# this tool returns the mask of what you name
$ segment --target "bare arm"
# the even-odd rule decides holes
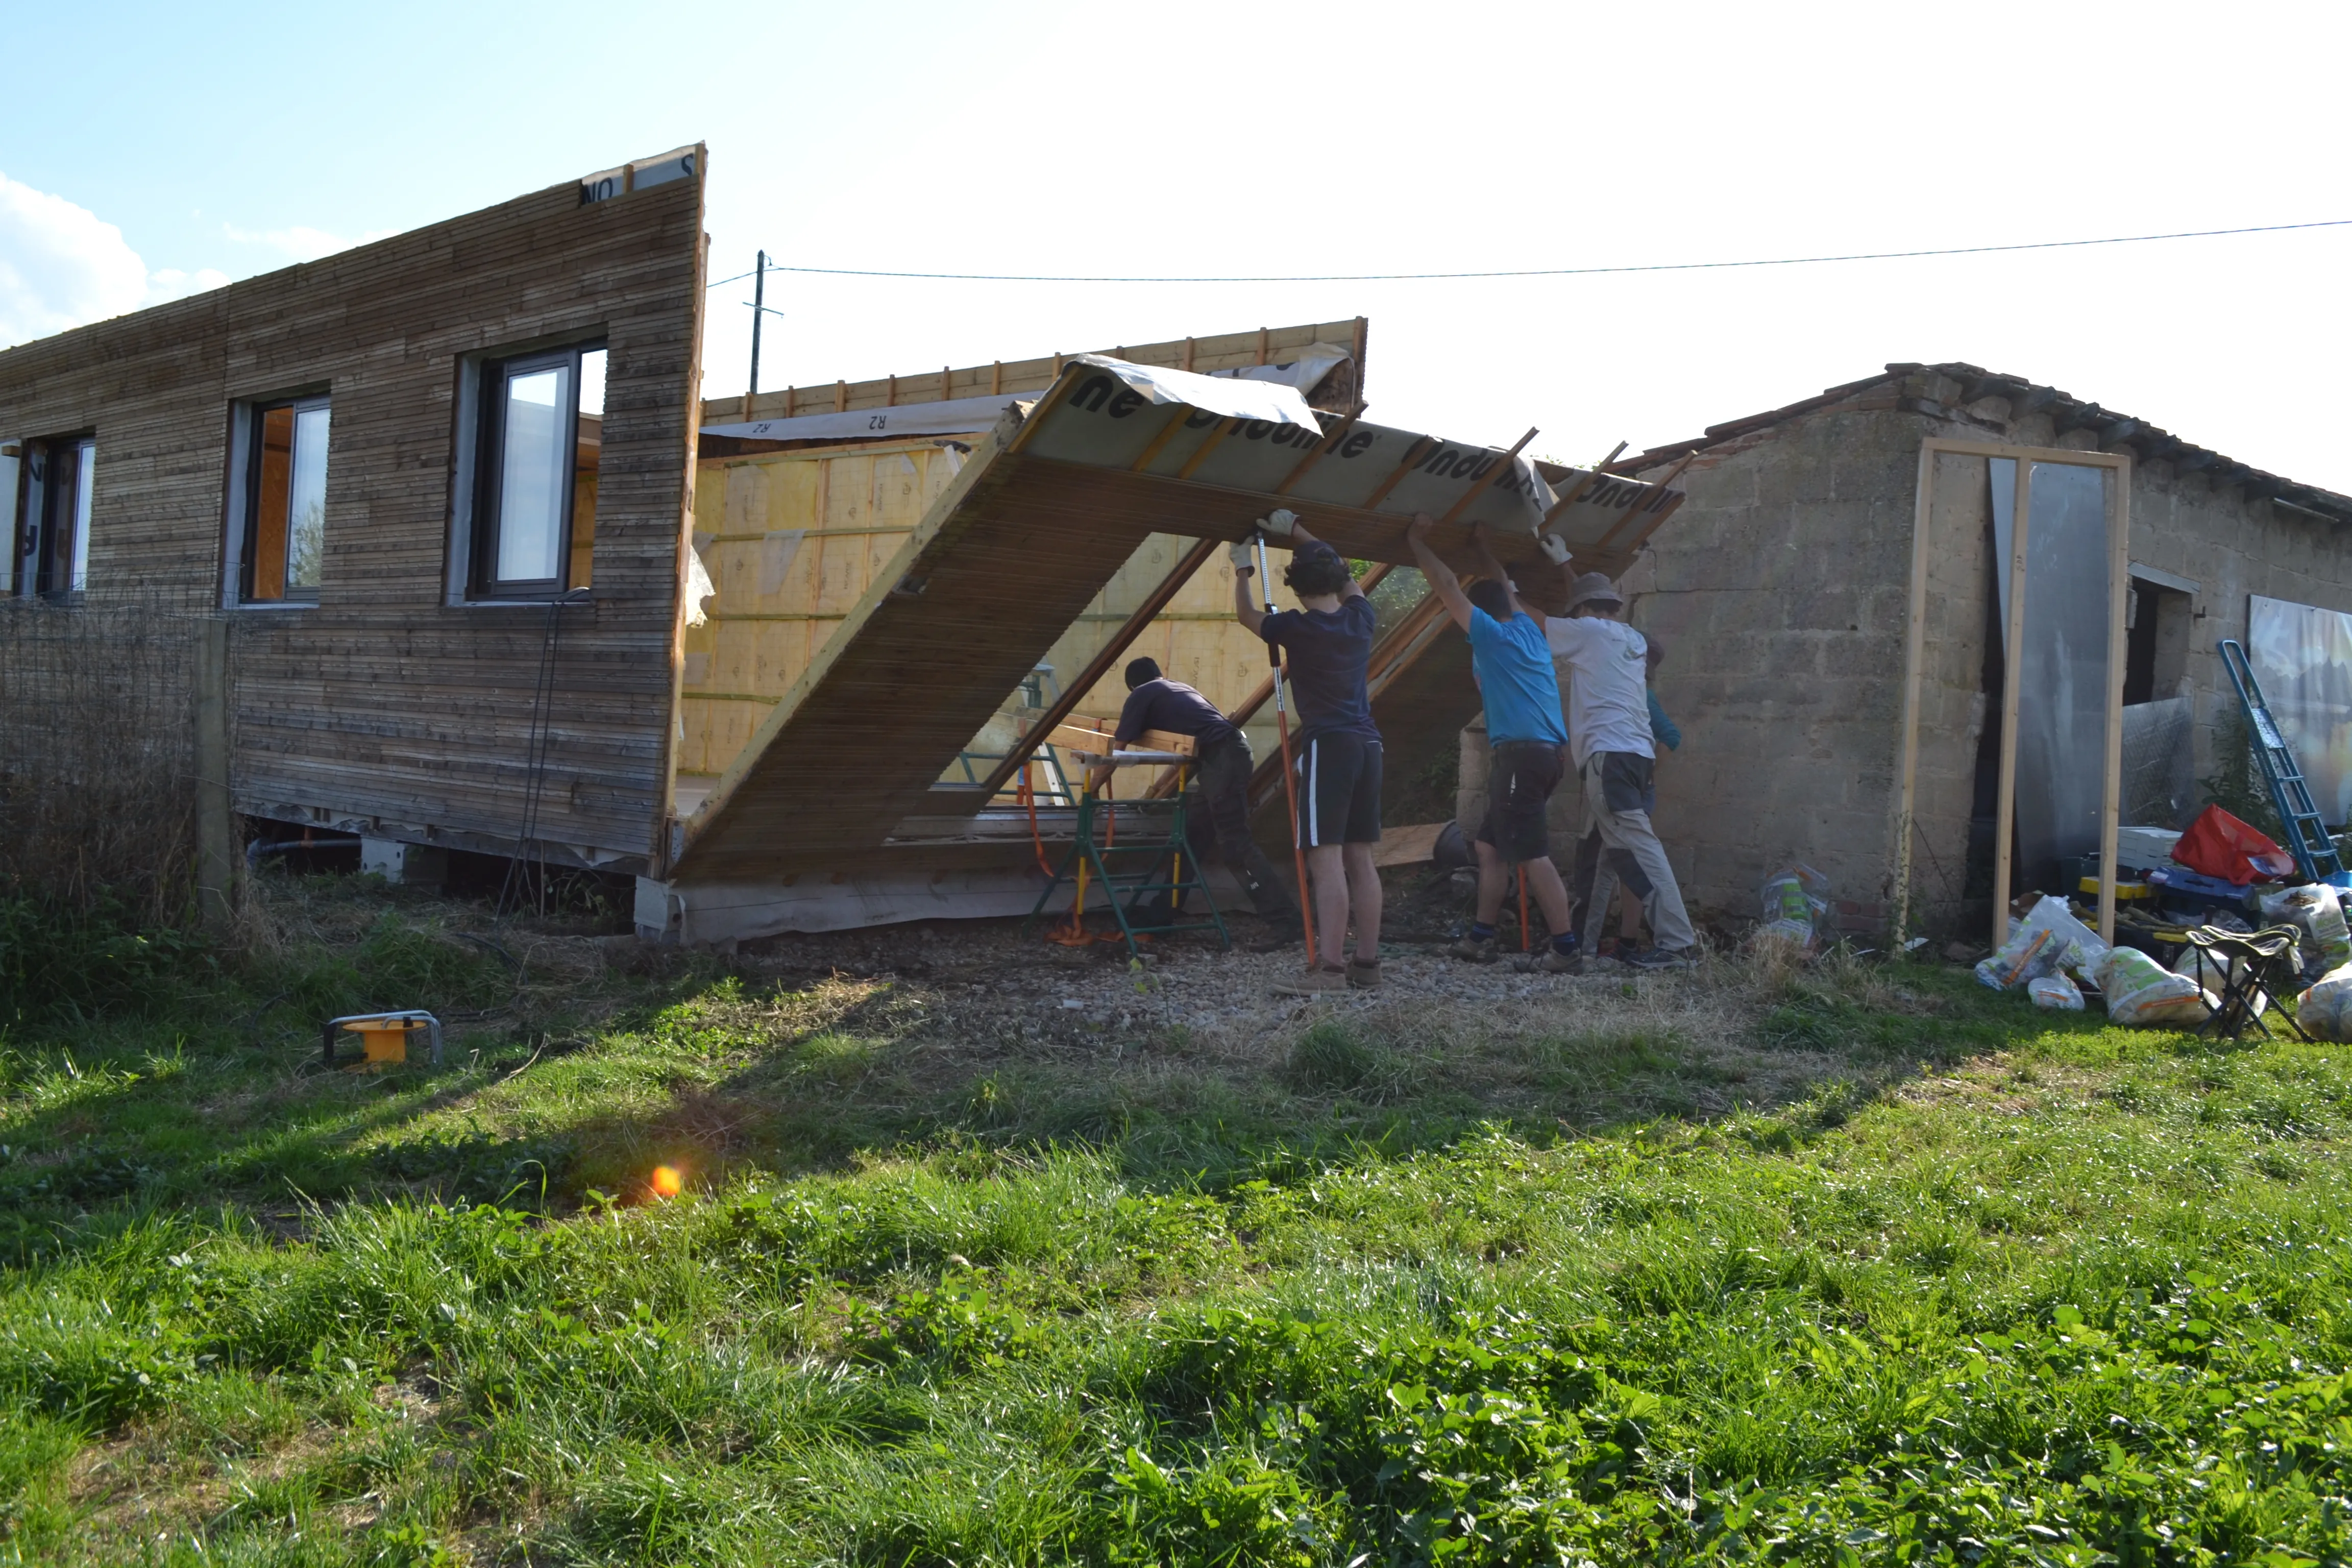
[[[1471,539],[1475,557],[1475,563],[1481,574],[1504,584],[1511,598],[1512,606],[1516,614],[1527,616],[1542,625],[1543,616],[1519,598],[1510,574],[1492,552],[1486,525],[1481,521],[1473,526]]]
[[[1302,523],[1294,520],[1288,537],[1294,552],[1323,543],[1316,539]],[[1351,577],[1337,596],[1343,601],[1351,597],[1362,596],[1362,589]]]
[[[1235,612],[1238,621],[1254,636],[1259,636],[1267,612],[1254,597],[1252,584],[1255,574],[1255,565],[1237,556],[1234,562]]]
[[[1467,632],[1471,624],[1472,605],[1464,593],[1456,574],[1436,555],[1426,541],[1433,521],[1424,513],[1415,515],[1407,531],[1407,540],[1415,555],[1417,564],[1458,627]]]

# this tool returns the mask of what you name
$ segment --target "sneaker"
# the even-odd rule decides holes
[[[1276,982],[1271,988],[1274,994],[1307,996],[1343,992],[1349,988],[1349,973],[1344,967],[1318,967]]]
[[[1489,963],[1496,961],[1498,952],[1495,937],[1476,938],[1465,933],[1447,948],[1448,955],[1475,963]]]
[[[1556,948],[1550,948],[1537,959],[1532,967],[1535,972],[1559,974],[1581,974],[1585,969],[1585,956],[1579,951],[1561,952]]]
[[[1351,958],[1345,972],[1348,986],[1352,989],[1374,990],[1380,988],[1381,982],[1380,963],[1378,958],[1369,961]]]
[[[1621,952],[1618,961],[1634,969],[1645,971],[1657,971],[1686,969],[1695,966],[1696,955],[1689,949],[1669,950],[1652,947],[1636,952]]]

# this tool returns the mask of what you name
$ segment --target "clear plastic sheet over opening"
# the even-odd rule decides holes
[[[2094,854],[2098,848],[2104,782],[2110,606],[2108,526],[2110,470],[2084,465],[2035,462],[2030,479],[2022,649],[2005,647],[2005,670],[2019,683],[2015,816],[2019,857],[2013,887],[2057,890],[2060,859]],[[2016,458],[1991,458],[1988,463],[2004,643],[2010,624]]]
[[[2254,595],[2251,597],[2248,649],[2253,673],[2326,825],[2336,828],[2352,820],[2352,615]]]

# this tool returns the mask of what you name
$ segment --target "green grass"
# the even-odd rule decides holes
[[[2332,1564],[2345,1561],[2352,1426],[2343,1139],[2352,1121],[2352,1047],[2210,1044],[2033,1011],[1945,970],[1857,967],[1643,983],[1721,996],[1710,1030],[1572,1001],[1533,1034],[1412,1012],[1313,1025],[1244,1058],[1175,1037],[1076,1044],[995,1035],[921,981],[761,978],[690,963],[629,976],[502,934],[505,957],[462,937],[464,913],[348,890],[312,895],[308,933],[268,957],[169,953],[126,993],[14,1010],[0,1071],[0,1560],[70,1563],[1301,1563],[1657,1562]],[[317,1016],[417,1000],[465,1016],[446,1068],[362,1079],[312,1069]],[[655,1163],[688,1170],[688,1197],[646,1202]]]

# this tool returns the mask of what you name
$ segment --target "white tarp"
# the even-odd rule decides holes
[[[1298,427],[1319,434],[1322,427],[1297,388],[1276,381],[1241,380],[1133,363],[1101,355],[1076,355],[1066,363],[1099,368],[1151,404],[1181,404],[1216,416]],[[1116,397],[1091,379],[1081,381],[1070,393],[1069,402],[1098,407]]]
[[[2334,826],[2352,820],[2352,616],[2302,604],[2251,595],[2248,649],[2254,676],[2326,823]],[[2225,686],[2220,696],[2228,714],[2242,713],[2234,690]]]
[[[1352,357],[1347,351],[1336,345],[1318,342],[1305,346],[1297,358],[1286,362],[1259,365],[1235,367],[1207,373],[1213,378],[1272,382],[1291,386],[1305,394],[1309,393],[1339,364]]]

